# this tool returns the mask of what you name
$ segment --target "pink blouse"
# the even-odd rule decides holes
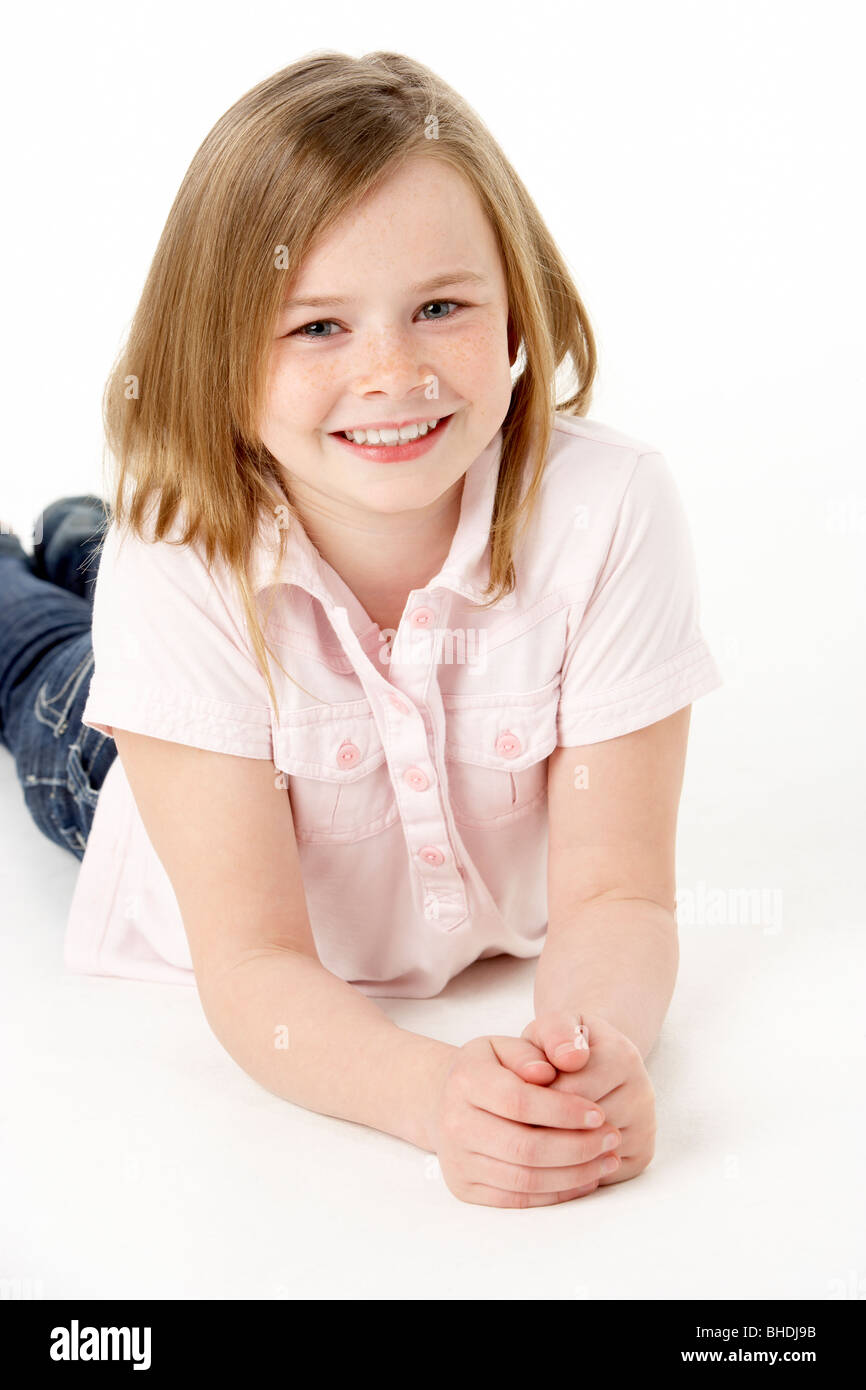
[[[505,952],[523,958],[541,953],[547,924],[547,758],[553,749],[611,739],[662,719],[724,683],[699,626],[699,586],[687,518],[670,467],[659,451],[593,420],[557,415],[535,515],[515,555],[516,591],[488,610],[479,610],[490,561],[489,534],[502,439],[499,431],[466,473],[459,522],[446,563],[427,585],[410,593],[397,633],[383,633],[297,525],[282,570],[273,571],[282,517],[263,518],[253,584],[268,640],[297,686],[272,662],[280,718],[273,713],[228,570],[219,561],[209,570],[198,547],[141,540],[112,522],[106,536],[93,600],[94,669],[82,722],[111,736],[115,727],[223,753],[272,760],[276,789],[290,796],[311,928],[322,964],[369,996],[432,997],[472,961]],[[148,839],[119,756],[104,781],[67,921],[65,962],[74,973],[195,984],[190,952],[172,884]]]

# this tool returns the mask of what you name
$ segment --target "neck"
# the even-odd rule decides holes
[[[322,494],[290,486],[290,495],[308,536],[323,558],[363,603],[367,596],[386,604],[416,589],[424,588],[441,568],[448,555],[459,519],[465,474],[454,485],[430,507],[422,510],[391,515],[376,513],[347,513]]]

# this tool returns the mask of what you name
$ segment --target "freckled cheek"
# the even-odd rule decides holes
[[[291,362],[279,362],[271,371],[268,390],[268,413],[272,428],[300,430],[317,428],[333,409],[334,396],[341,388],[336,366],[326,362],[313,363],[295,360]]]
[[[503,369],[508,372],[507,344],[504,332],[500,332],[492,325],[481,324],[443,344],[435,359],[443,373],[447,375],[447,386],[470,399],[476,399],[494,388],[498,375]]]

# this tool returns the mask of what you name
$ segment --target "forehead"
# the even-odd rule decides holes
[[[443,289],[448,274],[455,271],[468,272],[492,287],[500,283],[503,274],[496,237],[473,186],[455,170],[432,158],[417,158],[394,172],[323,234],[309,250],[292,285],[286,288],[285,308],[294,300],[338,302],[339,298],[360,295],[369,285],[419,292],[437,280]]]

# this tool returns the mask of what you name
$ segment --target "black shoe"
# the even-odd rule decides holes
[[[98,553],[109,519],[101,499],[93,494],[60,498],[44,509],[34,525],[32,570],[37,576],[91,600],[98,564]]]

